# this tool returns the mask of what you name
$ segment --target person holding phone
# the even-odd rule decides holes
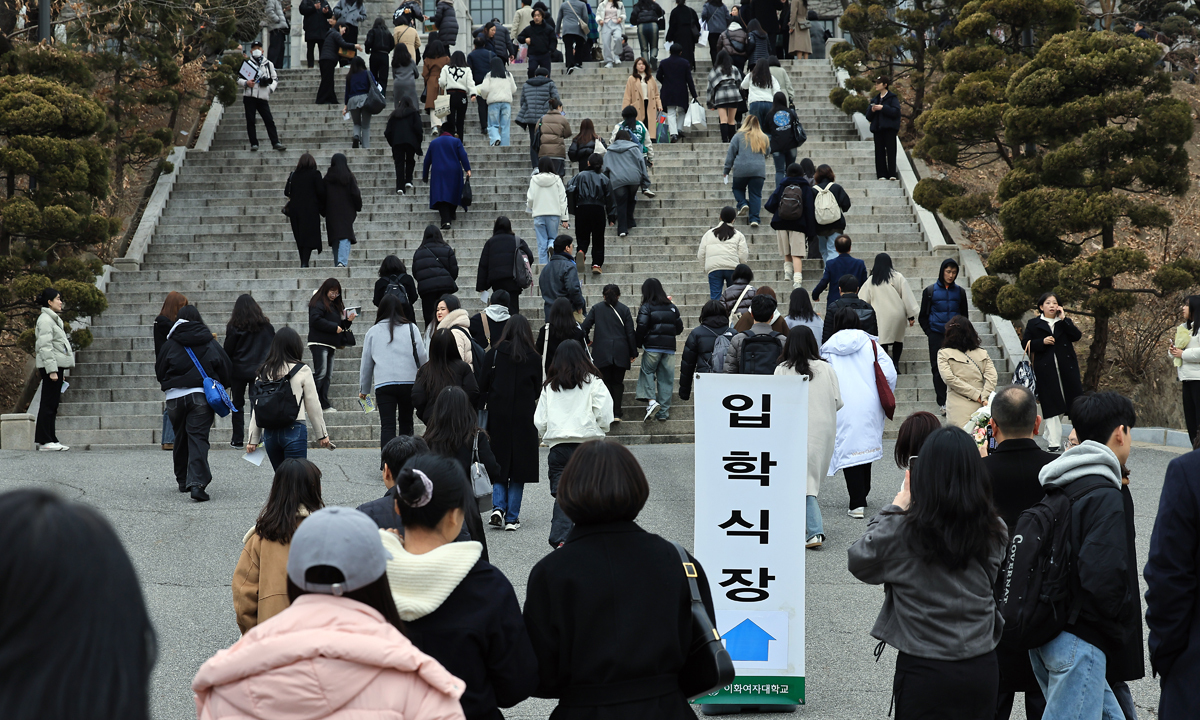
[[[353,337],[348,333],[357,313],[357,309],[344,307],[340,282],[335,278],[328,278],[313,295],[309,303],[310,328],[307,343],[313,354],[313,374],[321,407],[323,413],[337,412],[329,400],[329,390],[333,369],[334,350],[354,343]]]
[[[1082,335],[1053,293],[1044,293],[1036,303],[1040,314],[1027,323],[1023,337],[1036,375],[1038,400],[1042,407],[1043,435],[1048,439],[1050,452],[1059,452],[1062,444],[1062,416],[1068,412],[1074,400],[1083,393],[1079,365],[1073,344],[1081,339]]]

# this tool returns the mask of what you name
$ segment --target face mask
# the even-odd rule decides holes
[[[253,50],[251,54],[251,56],[255,59],[260,59],[262,56],[262,51],[260,50]]]

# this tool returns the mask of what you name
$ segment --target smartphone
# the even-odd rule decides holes
[[[909,457],[907,470],[910,478],[916,473],[916,468],[918,460],[918,456],[914,455]],[[905,481],[902,477],[898,492],[903,492]]]
[[[347,319],[352,315],[356,316],[361,314],[361,306],[353,306],[345,308],[345,312]]]
[[[337,446],[331,441],[330,440],[328,447],[329,450],[332,451],[337,449]]]

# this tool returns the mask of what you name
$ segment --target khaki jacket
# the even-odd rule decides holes
[[[232,583],[233,602],[238,626],[243,635],[253,628],[288,608],[290,604],[287,589],[287,565],[290,545],[261,539],[255,528],[251,528],[244,537],[244,546],[234,573]],[[301,517],[307,516],[310,512],[302,507],[300,513]]]
[[[643,93],[640,80],[631,75],[627,79],[620,110],[633,104],[638,113],[637,119],[651,128],[657,122],[658,114],[662,112],[662,106],[659,94],[658,84],[654,78],[650,77],[647,82],[646,94]],[[647,121],[647,116],[645,104],[645,100],[649,100],[649,110],[652,115],[651,121]]]
[[[552,110],[540,119],[541,142],[538,152],[538,157],[566,158],[568,146],[572,135],[572,131],[569,121],[558,110]]]
[[[397,45],[404,44],[408,49],[409,53],[414,65],[416,64],[417,50],[421,47],[420,34],[414,27],[406,25],[401,25],[394,28],[393,33],[393,39]]]
[[[981,402],[986,400],[997,386],[998,374],[986,350],[978,348],[967,353],[953,349],[943,348],[938,351],[937,358],[938,369],[944,382],[950,391],[947,395],[947,421],[950,426],[961,428],[970,418],[973,413],[982,407]]]

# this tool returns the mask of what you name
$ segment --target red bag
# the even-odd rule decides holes
[[[878,361],[878,345],[872,340],[874,356],[874,371],[877,389],[881,405],[888,419],[893,419],[896,406],[896,402],[894,394]]]

